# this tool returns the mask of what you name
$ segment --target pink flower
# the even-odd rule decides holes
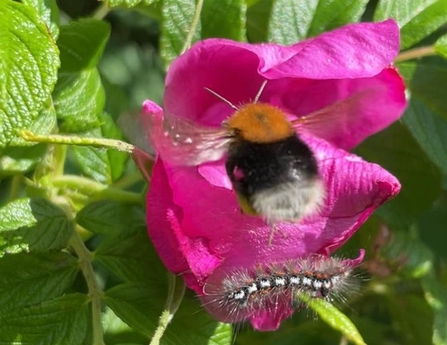
[[[267,245],[270,232],[269,226],[260,218],[242,214],[222,160],[193,167],[170,166],[159,157],[153,167],[150,190],[147,197],[147,212],[148,232],[162,260],[170,271],[184,275],[187,286],[203,296],[203,287],[212,280],[214,284],[236,269],[252,268],[259,264],[266,264],[308,256],[313,253],[328,255],[347,241],[377,207],[399,192],[400,185],[396,178],[378,165],[366,162],[356,155],[347,152],[367,137],[381,130],[399,118],[406,105],[403,82],[396,69],[390,66],[399,49],[399,34],[396,22],[390,20],[379,23],[365,23],[349,25],[291,46],[240,43],[222,39],[210,39],[199,42],[173,62],[167,76],[163,110],[206,126],[219,126],[233,112],[229,106],[203,89],[209,88],[237,105],[252,101],[263,81],[270,80],[259,101],[283,108],[292,119],[332,105],[338,114],[338,123],[321,127],[318,136],[307,133],[299,133],[301,139],[307,143],[317,158],[320,174],[326,187],[327,195],[321,211],[295,224],[282,223],[278,225],[272,245]],[[281,306],[272,311],[255,313],[248,319],[257,330],[272,330],[278,328],[281,321],[292,313],[291,306]],[[153,123],[162,123],[163,109],[147,100],[143,107],[143,116],[152,117]],[[219,320],[229,321],[215,305],[208,306],[208,310]]]

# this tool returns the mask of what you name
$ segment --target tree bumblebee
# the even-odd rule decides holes
[[[219,160],[226,155],[226,171],[235,191],[242,211],[247,214],[261,217],[273,228],[277,222],[297,222],[306,216],[316,213],[324,201],[325,189],[319,174],[316,159],[310,148],[299,137],[296,130],[304,129],[310,132],[318,132],[318,125],[334,112],[326,108],[289,122],[284,111],[270,104],[259,102],[260,97],[268,82],[264,81],[253,102],[237,107],[229,101],[210,89],[204,88],[234,109],[234,113],[217,128],[196,125],[185,119],[166,113],[162,121],[163,130],[159,130],[160,124],[149,118],[145,120],[145,130],[149,129],[149,140],[163,160],[173,165],[194,166],[206,162]],[[273,234],[272,229],[270,242]]]

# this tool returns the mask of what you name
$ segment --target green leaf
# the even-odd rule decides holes
[[[219,37],[227,38],[239,41],[245,41],[246,39],[245,24],[247,7],[244,0],[222,0],[218,1],[204,1],[203,8],[201,14],[201,21],[202,25],[201,36],[202,39],[210,37],[218,38]]]
[[[410,89],[412,98],[416,98],[423,103],[431,111],[447,120],[447,103],[445,100],[445,96],[444,89],[447,89],[447,61],[444,60],[438,57],[429,57],[421,59],[417,62],[409,62],[399,63],[398,66],[400,72],[404,77],[408,88]]]
[[[349,23],[359,21],[366,8],[367,0],[356,1],[356,0],[343,1],[323,0],[307,2],[309,1],[282,0],[284,1],[274,1],[269,26],[268,40],[274,42],[284,44],[292,44],[302,40],[308,37],[315,36],[321,33]]]
[[[56,3],[56,0],[22,0],[22,3],[26,4],[30,6],[36,10],[39,15],[43,20],[49,29],[51,34],[54,39],[57,39],[59,32],[59,10]]]
[[[402,119],[406,126],[430,159],[445,173],[447,172],[447,155],[445,154],[447,151],[447,122],[436,115],[432,112],[420,101],[415,96],[411,101]]]
[[[420,278],[426,276],[433,268],[433,256],[431,252],[420,240],[417,235],[412,232],[404,231],[394,231],[391,242],[381,247],[380,252],[381,256],[389,263],[389,266],[394,267],[403,275],[410,278]]]
[[[133,328],[148,336],[152,336],[161,313],[166,295],[165,275],[160,275],[157,280],[153,281],[148,285],[128,284],[119,285],[106,291],[105,301],[110,308],[124,321]],[[197,298],[189,293],[189,297],[184,299],[179,309],[168,327],[161,340],[161,344],[166,345],[191,344],[200,345],[207,345],[211,344],[222,345],[227,345],[231,344],[231,326],[222,324],[217,322],[207,313],[202,311]]]
[[[435,49],[437,53],[443,57],[445,59],[447,59],[447,35],[445,35],[443,36],[437,40],[434,46]]]
[[[345,338],[358,345],[366,345],[362,337],[355,326],[349,318],[329,302],[323,299],[319,299],[313,298],[305,294],[297,294],[297,297],[317,313],[319,317],[334,329],[342,333]]]
[[[91,69],[97,66],[109,37],[110,33],[110,27],[106,22],[92,19],[82,19],[78,21],[73,21],[68,25],[61,27],[60,36],[57,43],[60,50],[61,66],[60,72],[78,72],[87,69]]]
[[[45,25],[37,16],[34,10],[28,6],[17,2],[6,0],[8,1],[0,1],[0,14],[3,23],[0,27],[0,50],[2,54],[0,58],[0,124],[0,148],[8,144],[13,145],[24,141],[16,137],[16,130],[24,128],[33,130],[32,126],[45,102],[49,99],[52,90],[57,79],[57,71],[59,64],[57,47],[49,34]]]
[[[125,323],[107,306],[102,316],[102,322],[104,329],[104,342],[107,344],[116,344],[129,345],[136,344],[134,345],[148,344],[148,337],[142,335],[131,328]]]
[[[59,298],[20,309],[0,316],[0,343],[9,344],[25,344],[42,345],[53,344],[64,345],[83,344],[88,333],[89,314],[88,296],[81,294],[70,294]]]
[[[430,210],[422,215],[417,221],[417,226],[419,230],[419,234],[424,243],[426,243],[439,259],[446,260],[447,258],[447,251],[444,249],[447,248],[447,236],[445,236],[445,224],[447,224],[447,207],[447,194],[443,192],[442,196],[438,199]]]
[[[385,130],[369,138],[360,145],[356,150],[359,154],[367,160],[379,164],[397,177],[401,183],[402,187],[400,194],[395,198],[387,203],[378,210],[377,214],[391,225],[402,228],[407,227],[423,212],[427,210],[438,196],[440,191],[441,177],[438,169],[427,157],[404,126],[401,123],[397,122]]]
[[[422,284],[424,291],[426,300],[431,307],[434,313],[433,336],[432,340],[434,345],[447,345],[447,288],[436,281],[433,274],[422,279]]]
[[[407,62],[398,64],[399,69],[405,78],[408,87],[411,92],[411,101],[403,120],[407,127],[431,160],[445,172],[447,169],[447,162],[445,156],[445,151],[447,131],[447,103],[445,99],[443,91],[447,86],[447,62],[437,57],[433,58],[425,58],[417,62]]]
[[[78,146],[74,146],[70,148],[80,168],[83,175],[88,176],[99,182],[107,184],[111,184],[119,178],[120,178],[124,171],[125,163],[128,158],[128,154],[114,150],[107,150],[95,148]],[[102,114],[99,119],[102,123],[101,127],[83,133],[82,136],[91,137],[115,139],[122,139],[121,133],[113,121],[110,115],[106,114]]]
[[[145,224],[142,211],[138,207],[127,204],[115,202],[105,200],[89,204],[77,213],[76,220],[78,224],[95,233],[99,234],[118,235],[122,233],[127,234],[135,233],[141,227],[145,228]]]
[[[217,321],[203,309],[197,296],[190,291],[186,291],[185,297],[182,302],[171,323],[168,327],[162,339],[162,345],[192,344],[203,345],[216,344],[229,345],[232,343],[231,336],[231,328],[227,325],[223,325]],[[219,340],[219,343],[211,342]]]
[[[2,177],[19,174],[30,170],[38,163],[42,160],[42,156],[47,152],[47,146],[43,144],[39,144],[31,147],[11,147],[0,149],[0,177]]]
[[[48,201],[40,198],[32,199],[25,198],[16,200],[8,204],[0,209],[0,257],[6,253],[16,253],[24,251],[39,252],[43,252],[55,249],[60,249],[65,247],[73,231],[73,224],[67,217],[66,213]]]
[[[37,144],[28,142],[24,142],[22,147],[14,147],[0,148],[0,176],[14,175],[20,173],[28,171],[33,168],[36,164],[41,162],[45,153],[47,152],[47,146],[42,144]],[[56,125],[56,114],[53,106],[51,105],[42,109],[32,125],[34,133],[44,135],[50,133]]]
[[[158,0],[108,0],[107,2],[109,6],[109,7],[113,8],[114,7],[123,7],[130,8],[138,6],[146,6],[154,4],[160,1]]]
[[[249,7],[247,11],[247,24],[246,22],[247,30],[247,35],[248,41],[253,43],[258,42],[263,42],[267,41],[269,22],[273,4],[273,0],[261,0],[256,2],[253,6]]]
[[[21,308],[59,297],[71,286],[79,268],[77,261],[73,256],[67,253],[59,252],[45,254],[31,254],[23,253],[15,255],[8,255],[0,259],[0,303],[2,307],[0,309],[0,315],[12,312],[12,310]]]
[[[125,322],[130,326],[143,334],[147,336],[151,336],[156,328],[159,316],[162,310],[165,296],[160,288],[164,285],[158,287],[156,294],[154,290],[159,283],[152,282],[150,286],[134,283],[130,283],[118,285],[106,291],[104,300],[109,307]]]
[[[209,339],[211,344],[216,345],[229,345],[233,343],[232,332],[232,325],[227,323],[218,323],[216,328],[215,328],[214,332]]]
[[[389,307],[394,325],[397,330],[397,334],[401,339],[401,344],[410,345],[431,344],[431,340],[433,323],[433,315],[424,298],[418,295],[400,293],[395,295],[393,299],[389,301],[390,306]]]
[[[373,20],[378,21],[392,18],[397,21],[401,29],[401,49],[406,49],[417,43],[439,28],[447,22],[446,16],[447,10],[447,2],[444,0],[417,0],[405,2],[399,1],[380,0],[376,9]]]
[[[62,122],[60,128],[62,132],[71,133],[83,132],[100,126],[100,122],[99,117],[102,113],[105,102],[105,97],[104,90],[102,86],[100,76],[96,68],[82,71],[78,73],[61,73],[53,94],[54,104],[58,117]]]
[[[160,44],[161,55],[167,67],[182,51],[189,32],[190,32],[195,10],[196,9],[195,0],[185,0],[181,1],[175,0],[163,0],[162,17],[162,28]],[[193,35],[193,42],[194,42],[200,39],[200,25],[197,26]]]
[[[165,272],[160,262],[152,248],[145,230],[141,229],[143,231],[135,232],[131,232],[128,234],[124,232],[117,236],[110,238],[104,239],[100,246],[95,253],[94,260],[106,268],[115,276],[125,282],[143,282],[150,284],[161,279],[163,284],[165,277]]]

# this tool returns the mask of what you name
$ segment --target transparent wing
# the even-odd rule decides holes
[[[174,116],[164,117],[161,113],[152,115],[144,114],[140,114],[137,120],[127,121],[137,125],[137,128],[133,128],[131,131],[123,129],[128,125],[121,125],[123,130],[136,146],[154,156],[157,152],[163,160],[175,165],[195,166],[208,161],[214,161],[220,159],[226,152],[231,139],[228,131],[223,128],[217,128],[198,126],[189,121],[179,117]]]
[[[319,137],[325,137],[329,133],[333,133],[347,131],[351,123],[357,119],[351,115],[355,114],[356,105],[365,97],[370,97],[371,91],[363,91],[365,92],[360,92],[350,97],[335,103],[311,113],[303,116],[293,121],[292,122],[293,127],[299,130],[305,130]],[[340,126],[344,126],[346,128],[340,128]]]

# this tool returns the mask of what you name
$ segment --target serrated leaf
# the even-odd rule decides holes
[[[406,49],[417,43],[446,23],[447,3],[445,0],[425,0],[403,1],[398,1],[380,0],[374,15],[374,20],[377,21],[393,18],[397,21],[401,29],[401,49]]]
[[[7,145],[15,145],[23,141],[16,138],[16,130],[24,128],[33,130],[32,126],[45,102],[49,99],[52,90],[57,79],[57,71],[59,64],[57,47],[49,34],[45,25],[37,16],[34,10],[28,6],[15,1],[0,1],[0,14],[3,23],[0,27],[0,50],[2,54],[0,58],[0,124],[0,147]]]
[[[158,318],[162,310],[165,297],[160,288],[156,294],[154,290],[156,283],[152,283],[149,287],[143,284],[132,283],[128,283],[116,286],[106,291],[104,299],[106,303],[114,312],[118,316],[131,327],[148,336],[152,335],[157,324]]]
[[[13,310],[45,301],[54,298],[59,297],[71,286],[79,268],[77,261],[73,256],[67,253],[59,252],[45,254],[28,254],[24,253],[13,255],[8,255],[0,259],[0,315],[11,312]]]
[[[107,150],[88,147],[74,146],[70,148],[80,168],[83,175],[88,176],[99,182],[107,184],[111,184],[119,178],[120,178],[124,171],[125,163],[128,158],[128,154],[114,150]],[[101,127],[96,129],[91,130],[82,134],[81,136],[114,139],[122,139],[121,133],[113,121],[110,115],[106,114],[102,114],[98,118],[101,123]]]
[[[0,343],[11,344],[23,344],[44,345],[53,344],[64,345],[83,344],[88,333],[89,313],[88,296],[81,294],[71,294],[49,301],[44,302],[17,310],[0,316]]]
[[[161,284],[155,292],[155,285],[160,283],[152,282],[149,286],[132,284],[123,284],[106,291],[105,300],[108,306],[112,308],[119,317],[133,328],[148,336],[152,336],[163,308],[164,299],[166,299],[166,286]],[[189,298],[183,300],[171,323],[166,330],[161,340],[161,344],[166,345],[191,344],[200,345],[218,344],[227,345],[232,344],[224,342],[228,338],[229,326],[224,326],[213,319],[210,315],[203,311],[198,303],[198,299],[190,295]]]
[[[190,31],[196,6],[195,0],[185,0],[181,1],[175,0],[164,0],[162,10],[162,29],[160,41],[160,45],[161,55],[167,67],[180,53],[181,53],[188,35]],[[192,42],[194,42],[200,39],[200,22],[195,29]]]
[[[40,198],[30,199],[26,198],[16,200],[6,205],[0,209],[0,257],[6,253],[18,253],[24,251],[39,252],[43,252],[55,249],[60,249],[65,247],[73,231],[73,224],[67,217],[66,213],[48,201]]]
[[[430,161],[410,134],[401,123],[397,122],[385,130],[369,138],[360,145],[356,150],[364,158],[369,161],[377,163],[389,171],[398,178],[402,186],[401,191],[398,196],[388,202],[377,211],[377,214],[389,224],[400,228],[409,226],[420,214],[428,209],[439,195],[441,182],[441,176],[437,167]]]
[[[160,279],[165,280],[165,273],[163,267],[150,245],[147,235],[144,230],[139,232],[123,233],[112,238],[105,239],[95,253],[94,260],[106,268],[115,276],[125,282],[144,282],[148,284]]]
[[[26,4],[34,8],[38,14],[42,19],[45,23],[49,29],[51,34],[54,39],[57,39],[59,32],[59,10],[56,3],[56,0],[22,0],[22,3]]]
[[[434,345],[446,345],[447,343],[447,289],[443,286],[431,275],[422,279],[422,284],[424,291],[426,300],[433,310],[434,314],[433,335],[432,341]]]
[[[0,148],[0,176],[7,176],[25,172],[30,170],[38,163],[42,161],[43,157],[47,150],[47,146],[43,144],[37,144],[29,142],[23,142],[23,147],[14,147]],[[31,127],[35,133],[44,135],[50,133],[56,125],[56,114],[54,109],[55,108],[49,105],[41,110]]]
[[[53,94],[54,104],[58,117],[61,121],[60,131],[67,133],[74,133],[83,132],[100,126],[100,122],[99,117],[103,110],[105,102],[105,94],[101,82],[100,76],[96,68],[82,71],[78,73],[61,73]]]
[[[113,8],[114,7],[123,7],[130,8],[138,6],[146,6],[154,4],[158,2],[160,0],[108,0],[107,2],[109,7]]]
[[[31,170],[35,165],[41,161],[42,157],[47,150],[47,146],[44,144],[39,144],[31,147],[9,147],[0,149],[0,177],[10,176],[25,172]]]
[[[105,311],[102,315],[102,322],[104,329],[104,341],[106,344],[127,345],[135,345],[148,344],[148,337],[142,335],[134,330],[121,320],[109,307],[105,307]]]
[[[221,0],[219,1],[206,1],[204,2],[201,14],[201,21],[202,25],[201,34],[202,39],[210,37],[218,38],[219,37],[227,38],[239,41],[246,41],[246,33],[245,29],[246,25],[246,15],[247,7],[244,0]]]
[[[225,332],[230,332],[230,327],[225,327],[208,314],[199,303],[199,299],[189,291],[186,291],[185,297],[182,302],[171,323],[163,336],[162,341],[162,345],[177,345],[183,343],[187,344],[208,345],[216,345],[218,344],[229,345],[233,342],[226,343],[225,341],[230,335]],[[215,339],[220,339],[221,343],[214,343]],[[222,332],[222,338],[218,337],[220,332]],[[190,317],[194,314],[194,318]]]
[[[209,339],[211,344],[216,345],[228,345],[232,344],[233,339],[232,336],[232,328],[231,324],[225,323],[218,323],[217,326],[214,331],[213,335]]]
[[[321,33],[349,23],[359,21],[366,8],[367,0],[356,1],[357,0],[341,1],[326,0],[312,1],[304,1],[285,0],[272,2],[273,4],[269,26],[268,41],[284,44],[292,44],[302,40],[308,37],[315,36]]]
[[[145,227],[143,216],[140,208],[127,204],[104,200],[89,204],[77,213],[76,220],[78,224],[95,233],[99,234],[118,235],[121,233],[125,233],[130,234],[135,232],[137,228]]]
[[[78,21],[73,21],[68,25],[62,26],[59,39],[57,43],[60,50],[61,66],[60,72],[78,72],[87,69],[91,69],[97,66],[109,37],[110,33],[110,28],[109,24],[103,21],[92,19],[82,19]]]
[[[445,59],[447,59],[447,35],[444,35],[436,41],[434,47],[437,53],[443,57]]]
[[[304,294],[298,294],[297,297],[317,313],[319,317],[334,329],[340,332],[349,340],[354,343],[358,345],[366,345],[362,337],[355,326],[349,318],[329,302],[323,299],[316,299]]]

